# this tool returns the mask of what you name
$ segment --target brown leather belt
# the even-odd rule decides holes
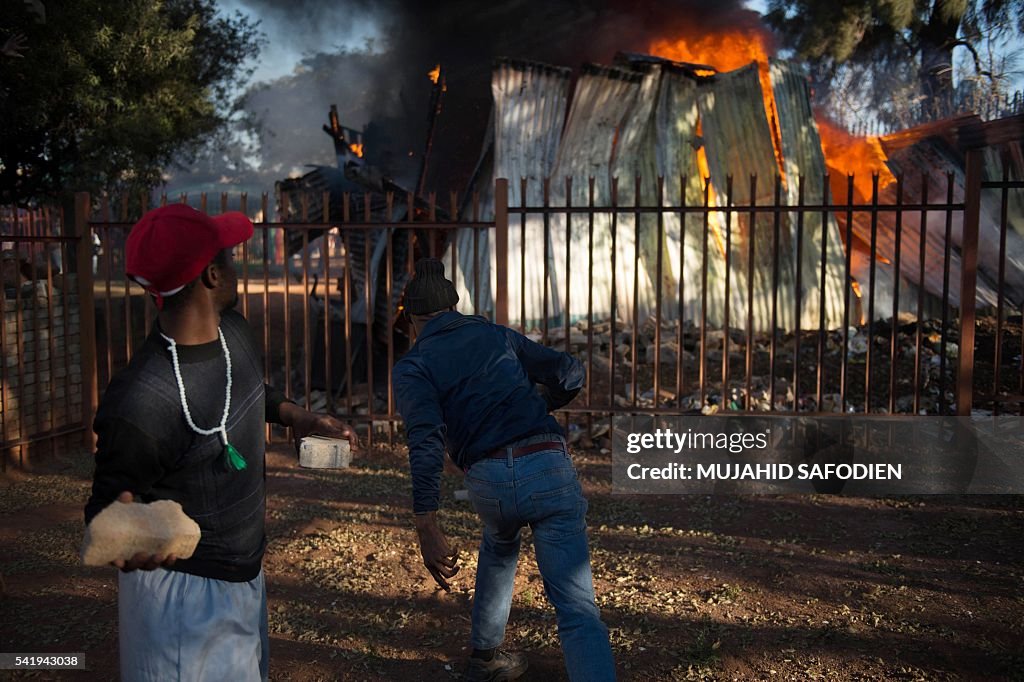
[[[514,448],[511,453],[513,458],[548,450],[564,450],[564,445],[562,441],[547,441]],[[484,457],[491,458],[504,458],[508,457],[507,448],[501,448],[490,452]]]

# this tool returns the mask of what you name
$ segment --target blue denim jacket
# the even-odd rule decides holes
[[[547,348],[508,328],[488,322],[485,318],[449,311],[429,321],[410,350],[394,367],[392,380],[397,407],[405,423],[413,484],[414,512],[435,511],[439,505],[440,476],[446,447],[459,468],[466,468],[491,451],[534,434],[563,431],[549,411],[567,404],[585,384],[585,370],[580,362],[568,354]]]

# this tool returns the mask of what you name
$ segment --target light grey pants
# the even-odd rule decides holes
[[[119,633],[121,678],[126,682],[176,681],[180,682],[237,680],[243,682],[268,679],[269,650],[266,593],[263,571],[252,581],[238,583],[205,578],[175,571],[157,570],[119,573]]]

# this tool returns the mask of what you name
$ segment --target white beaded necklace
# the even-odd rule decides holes
[[[176,348],[177,344],[175,340],[161,332],[161,336],[169,343],[169,349],[171,356],[173,369],[186,421],[189,427],[198,434],[206,436],[216,434],[220,434],[229,464],[236,470],[246,469],[247,464],[245,460],[229,442],[226,425],[230,409],[232,382],[232,370],[230,352],[222,331],[218,325],[218,337],[225,356],[226,368],[226,392],[223,412],[219,425],[213,428],[207,429],[200,428],[194,421],[190,412]]]

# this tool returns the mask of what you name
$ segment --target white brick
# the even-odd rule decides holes
[[[349,468],[352,459],[350,445],[348,440],[311,436],[302,439],[300,446],[300,455],[299,460],[300,466],[311,468]]]

